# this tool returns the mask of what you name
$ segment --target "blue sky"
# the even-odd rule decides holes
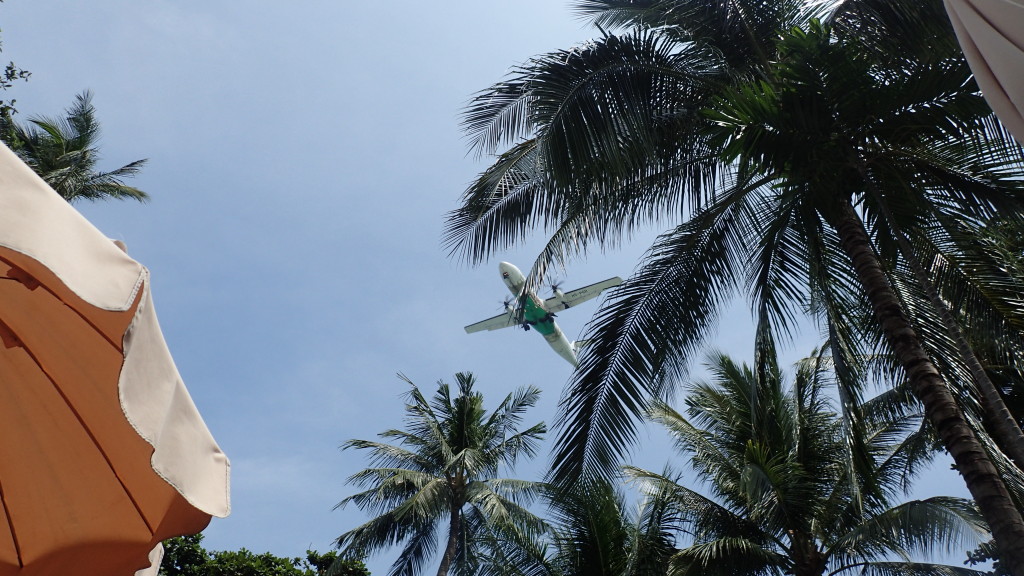
[[[515,387],[532,384],[545,391],[541,404],[526,421],[553,420],[555,405],[571,369],[535,335],[514,330],[466,335],[461,327],[497,313],[506,292],[497,274],[498,259],[529,266],[537,246],[528,244],[476,269],[449,259],[440,244],[444,216],[483,164],[470,155],[458,126],[460,110],[473,93],[500,79],[512,66],[542,52],[570,46],[594,35],[563,0],[412,2],[94,0],[8,0],[0,6],[4,58],[32,71],[31,80],[10,90],[22,117],[59,114],[81,90],[91,89],[103,129],[104,169],[143,157],[151,160],[134,184],[153,196],[149,204],[113,203],[76,205],[108,236],[126,241],[132,255],[151,269],[156,309],[178,368],[214,436],[232,460],[232,516],[214,520],[206,532],[206,547],[301,555],[307,547],[326,551],[335,537],[365,519],[357,510],[331,511],[334,504],[354,491],[344,479],[367,464],[359,452],[339,452],[338,445],[349,438],[367,438],[401,424],[403,384],[394,375],[403,371],[426,392],[458,371],[473,371],[491,407]],[[618,252],[593,255],[564,272],[565,289],[630,272],[651,237],[641,237]],[[733,311],[715,343],[738,358],[748,358],[751,338],[743,308]],[[577,336],[597,306],[592,303],[558,318],[570,338]],[[669,456],[658,433],[652,432],[638,461],[656,468]],[[963,495],[962,484],[945,476],[925,489]],[[791,354],[805,354],[817,341],[811,332]],[[375,574],[383,574],[390,557],[370,561]],[[523,477],[539,474],[540,462],[519,471]]]

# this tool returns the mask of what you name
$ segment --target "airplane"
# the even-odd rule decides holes
[[[517,267],[507,262],[500,262],[499,268],[503,282],[521,306],[519,312],[510,300],[505,303],[505,312],[497,316],[466,326],[464,331],[471,333],[482,331],[490,331],[513,326],[520,326],[526,330],[533,328],[542,335],[554,351],[575,366],[578,364],[577,354],[584,342],[570,342],[554,320],[556,313],[598,296],[607,289],[622,284],[622,278],[615,277],[564,293],[553,285],[554,296],[543,301],[534,291],[525,291],[526,278]]]

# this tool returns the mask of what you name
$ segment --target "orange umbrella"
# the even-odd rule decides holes
[[[153,310],[148,271],[110,241],[45,184],[6,147],[0,148],[0,422],[0,576],[75,574],[128,575],[151,564],[149,556],[164,538],[202,531],[213,516],[226,516],[229,511],[229,464],[200,417],[172,361]]]
[[[1020,0],[944,0],[947,11],[966,57],[987,101],[1001,121],[1020,143],[1024,144],[1024,3]]]

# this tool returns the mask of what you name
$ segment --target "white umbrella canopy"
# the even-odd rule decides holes
[[[944,0],[946,8],[960,43],[978,83],[987,101],[1001,121],[1020,143],[1024,144],[1024,3],[1020,0]]]
[[[202,531],[213,517],[229,514],[229,462],[212,437],[180,379],[158,325],[150,293],[148,271],[109,240],[45,184],[6,147],[0,146],[0,539],[0,576],[71,574],[126,576],[150,565],[149,553],[165,538]]]

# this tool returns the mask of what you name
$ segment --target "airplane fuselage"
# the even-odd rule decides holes
[[[507,262],[501,262],[499,268],[503,282],[515,298],[511,301],[506,302],[505,311],[499,315],[464,326],[467,333],[495,330],[518,326],[528,330],[533,329],[543,336],[553,350],[573,365],[577,365],[577,352],[586,342],[570,342],[554,320],[556,311],[561,311],[598,297],[606,290],[623,283],[618,276],[562,293],[556,286],[552,286],[554,295],[546,300],[541,298],[533,290],[526,290],[526,279],[519,269]]]
[[[513,295],[518,298],[522,311],[523,327],[527,329],[533,328],[541,334],[555,352],[575,366],[578,362],[573,346],[554,320],[554,315],[545,308],[542,300],[535,293],[524,291],[526,278],[517,267],[507,262],[501,262],[499,266],[503,282]]]

